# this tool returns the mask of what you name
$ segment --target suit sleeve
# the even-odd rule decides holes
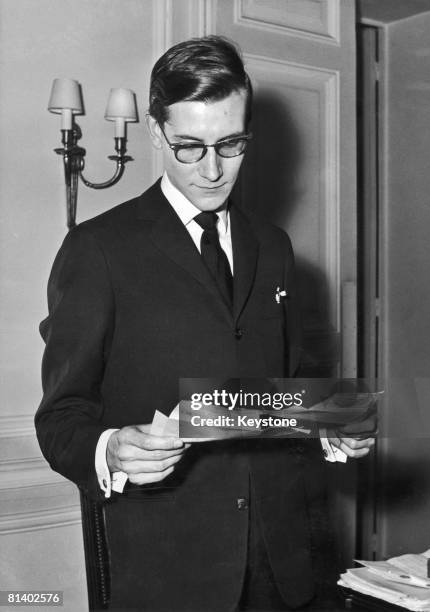
[[[114,303],[109,270],[103,251],[86,227],[79,226],[68,234],[55,260],[48,284],[48,300],[49,316],[40,324],[40,332],[46,344],[42,366],[43,398],[35,417],[36,430],[40,446],[45,457],[53,469],[74,482],[87,493],[101,498],[95,471],[95,451],[99,437],[106,428],[102,423],[103,407],[101,392],[105,365],[108,356],[114,321]]]

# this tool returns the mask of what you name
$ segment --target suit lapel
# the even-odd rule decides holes
[[[158,181],[144,196],[139,204],[138,211],[139,218],[153,221],[150,237],[158,249],[166,255],[177,265],[183,268],[212,293],[214,297],[230,320],[232,315],[228,306],[222,297],[216,283],[207,269],[187,230],[163,194]]]
[[[241,313],[245,305],[254,282],[259,249],[259,243],[246,217],[237,209],[233,206],[230,213],[234,268],[234,317],[236,321]]]

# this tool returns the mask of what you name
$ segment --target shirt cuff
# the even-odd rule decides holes
[[[320,439],[323,450],[323,453],[326,461],[333,462],[337,462],[346,463],[347,459],[346,453],[337,447],[331,444],[327,437],[327,430],[321,427],[320,432]]]
[[[119,429],[108,429],[103,432],[100,437],[97,444],[95,456],[95,468],[100,488],[105,492],[105,498],[110,498],[112,490],[119,493],[122,493],[128,478],[127,474],[121,471],[110,473],[106,458],[107,445],[111,435]]]

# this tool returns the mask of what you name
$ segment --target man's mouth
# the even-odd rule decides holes
[[[224,183],[219,185],[213,186],[203,186],[197,185],[198,188],[204,190],[215,191],[220,189],[225,186],[226,183]]]

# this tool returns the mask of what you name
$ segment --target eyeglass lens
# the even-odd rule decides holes
[[[192,163],[200,160],[207,153],[207,147],[203,145],[194,145],[196,146],[177,147],[175,153],[178,160],[185,163]],[[215,145],[215,149],[220,157],[234,157],[243,153],[246,147],[247,141],[246,139],[238,139],[236,140],[228,141],[224,143],[219,143]]]

